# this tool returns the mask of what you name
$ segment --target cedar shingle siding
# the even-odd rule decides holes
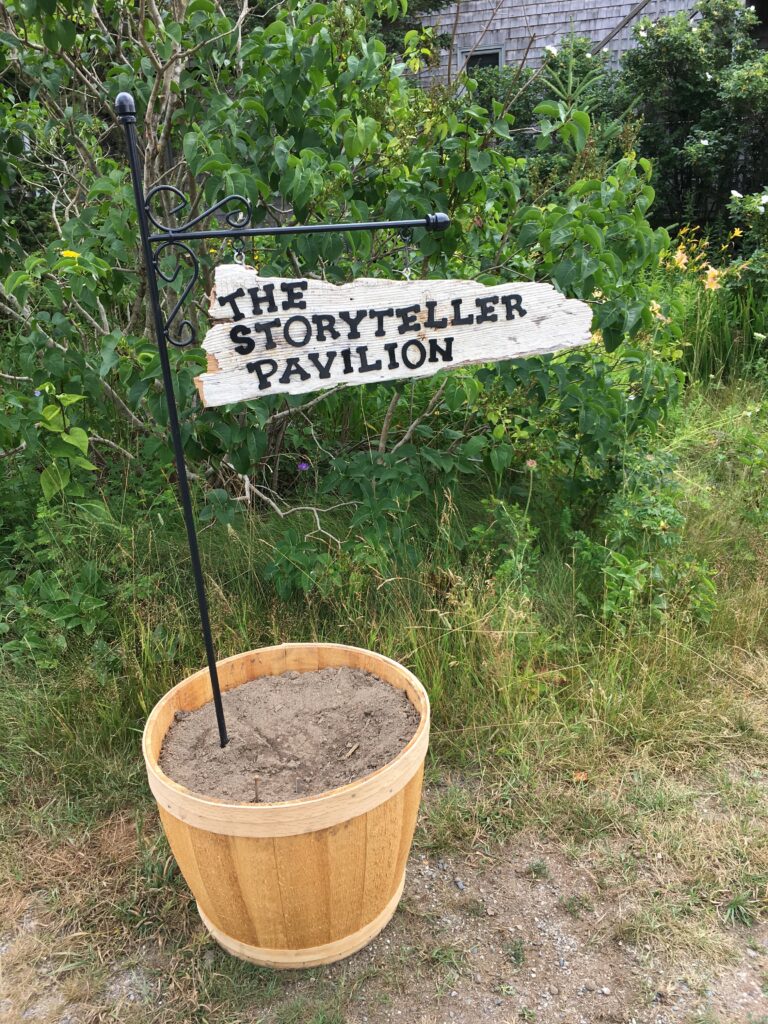
[[[607,0],[599,4],[586,4],[571,0],[533,0],[527,3],[509,0],[461,0],[455,49],[452,59],[452,75],[461,69],[474,47],[474,56],[489,51],[500,51],[502,64],[517,64],[523,57],[529,40],[534,36],[527,63],[534,67],[540,64],[542,51],[547,45],[560,46],[563,37],[573,32],[576,36],[586,36],[598,44],[615,29],[638,3]],[[632,29],[639,19],[646,16],[654,20],[664,15],[693,10],[694,0],[650,0],[643,10],[612,39],[606,48],[615,62],[633,44]],[[441,33],[452,35],[457,5],[453,4],[434,15],[424,17],[424,23],[433,26]],[[441,68],[422,76],[426,81],[434,77],[446,78],[449,53],[443,51]]]

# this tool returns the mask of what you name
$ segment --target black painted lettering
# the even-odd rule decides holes
[[[460,298],[458,299],[451,300],[451,304],[453,309],[453,317],[451,322],[452,326],[468,325],[474,323],[474,314],[469,314],[463,318],[461,316],[461,308],[463,300]]]
[[[369,364],[367,358],[368,346],[358,346],[356,350],[360,358],[360,365],[358,369],[359,373],[373,372],[381,369],[382,365],[381,360],[377,360],[375,363]]]
[[[311,337],[312,333],[311,325],[308,319],[299,315],[288,318],[283,328],[285,340],[294,347],[301,347],[307,344]],[[300,324],[299,331],[303,333],[303,337],[294,337],[292,331],[295,324]]]
[[[369,317],[377,321],[377,328],[374,336],[381,337],[385,335],[383,323],[385,317],[391,317],[395,314],[393,308],[389,308],[381,310],[370,309],[368,312]]]
[[[272,359],[260,359],[246,364],[246,369],[252,373],[256,373],[259,381],[259,390],[264,390],[272,387],[269,378],[274,375],[277,370],[277,363]]]
[[[218,299],[219,304],[223,307],[228,303],[231,305],[233,313],[233,318],[236,320],[242,320],[245,316],[238,307],[235,300],[244,296],[244,289],[239,288],[226,296],[219,296]]]
[[[522,306],[522,298],[519,294],[501,295],[501,301],[505,307],[507,320],[513,320],[515,317],[515,312],[521,317],[525,316],[527,312]]]
[[[330,314],[316,314],[311,317],[316,329],[316,336],[318,341],[326,341],[326,333],[330,334],[330,336],[334,341],[340,337],[340,333],[335,327],[336,317]]]
[[[427,328],[438,329],[445,329],[448,325],[448,320],[444,317],[439,320],[435,320],[435,309],[438,303],[434,300],[429,300],[426,302],[427,312],[427,317],[425,325]]]
[[[306,302],[303,298],[303,292],[308,286],[308,280],[299,280],[301,281],[281,282],[280,286],[282,291],[286,293],[286,300],[282,302],[282,310],[297,309],[306,309]]]
[[[255,341],[251,335],[249,325],[239,324],[232,327],[230,331],[230,337],[235,345],[235,351],[241,355],[247,355],[252,353],[255,348]]]
[[[351,349],[344,349],[340,352],[344,366],[343,374],[347,375],[353,372],[353,368],[351,360]]]
[[[408,368],[413,369],[421,367],[427,358],[426,351],[421,342],[415,339],[413,339],[402,346],[401,357],[403,362]],[[417,361],[412,362],[409,355],[410,349],[414,349],[418,352]]]
[[[362,320],[366,317],[367,313],[365,310],[358,310],[356,311],[343,311],[339,312],[339,318],[345,322],[349,326],[348,340],[355,340],[360,338],[360,334],[358,326]]]
[[[279,379],[281,384],[289,384],[293,375],[297,375],[302,382],[310,379],[311,375],[307,370],[302,367],[298,357],[290,357],[286,359],[285,368]]]
[[[415,304],[410,306],[396,309],[396,313],[402,322],[398,327],[398,332],[401,334],[420,331],[420,325],[416,317],[421,308],[419,304]]]
[[[442,347],[438,338],[429,338],[429,362],[438,362],[438,354],[444,362],[453,362],[452,349],[453,337],[445,337],[442,342]]]
[[[253,328],[254,332],[264,333],[265,337],[265,341],[264,348],[268,350],[276,348],[277,345],[273,338],[272,332],[272,328],[279,327],[281,322],[279,318],[275,318],[269,321],[258,323],[254,323]]]
[[[251,298],[254,315],[261,315],[265,312],[262,308],[262,304],[266,303],[266,308],[266,312],[276,312],[278,308],[274,299],[274,284],[265,284],[262,291],[258,286],[249,288],[248,292]]]
[[[383,348],[387,352],[389,360],[388,365],[388,369],[395,369],[399,367],[399,364],[395,356],[396,351],[398,347],[398,342],[390,342],[384,344]]]
[[[319,354],[313,352],[307,354],[307,358],[317,369],[321,379],[330,379],[330,368],[337,354],[333,349],[325,352],[325,361],[323,364]]]
[[[484,296],[475,299],[475,304],[480,311],[476,319],[476,323],[479,324],[486,322],[494,322],[498,321],[498,315],[493,310],[495,305],[499,300],[499,296]]]

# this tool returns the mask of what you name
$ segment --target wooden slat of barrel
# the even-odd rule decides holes
[[[305,963],[329,962],[360,947],[382,928],[397,905],[418,811],[424,764],[401,789],[365,812],[328,827],[298,834],[274,837],[219,834],[183,821],[161,808],[161,819],[176,860],[198,903],[203,920],[224,947],[237,955],[278,966],[301,966]],[[220,679],[225,690],[261,675],[345,665],[364,668],[409,692],[424,718],[429,715],[425,697],[413,689],[410,674],[395,663],[377,660],[376,655],[338,645],[289,645],[245,654],[220,663]],[[177,709],[198,707],[209,699],[207,671],[191,676],[156,717],[145,747],[150,757],[159,756],[162,740]],[[301,815],[301,800],[292,802],[293,813]]]

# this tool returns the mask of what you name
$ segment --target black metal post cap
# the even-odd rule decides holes
[[[115,111],[119,117],[135,117],[136,109],[133,96],[129,93],[125,92],[120,92],[116,98],[115,103]]]
[[[450,218],[446,213],[438,212],[438,213],[427,215],[426,220],[426,224],[427,230],[436,231],[444,231],[449,227],[451,222]]]

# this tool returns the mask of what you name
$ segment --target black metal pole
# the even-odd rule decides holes
[[[210,677],[220,741],[222,748],[227,744],[228,738],[223,709],[206,595],[181,437],[166,336],[166,329],[162,311],[150,238],[136,138],[136,119],[134,99],[129,93],[119,93],[115,106],[118,118],[124,127],[136,206],[151,309],[159,352],[182,506]]]
[[[336,233],[390,229],[403,231],[420,228],[430,231],[443,231],[450,226],[450,218],[445,213],[436,213],[413,219],[387,221],[275,226],[242,229],[234,228],[195,231],[187,230],[172,230],[151,235],[149,240],[154,243],[220,238],[229,239],[327,233]]]

